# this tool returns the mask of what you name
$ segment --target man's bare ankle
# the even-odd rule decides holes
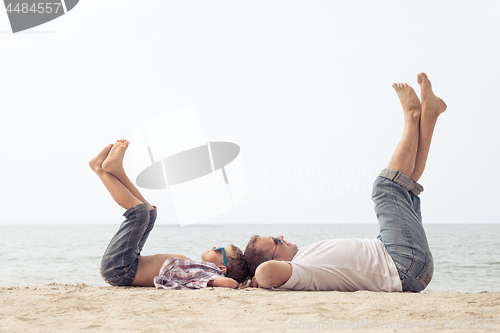
[[[421,116],[421,112],[417,110],[415,111],[411,110],[405,113],[405,121],[408,121],[412,123],[418,123],[420,120]]]
[[[440,114],[430,113],[423,113],[421,119],[424,123],[429,124],[431,124],[436,123],[438,119]]]

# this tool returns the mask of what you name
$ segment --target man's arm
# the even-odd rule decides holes
[[[218,287],[222,287],[229,288],[238,289],[239,285],[238,282],[231,278],[224,277],[221,277],[217,278],[208,282],[208,286]]]
[[[255,276],[252,280],[252,286],[255,287],[267,288],[278,287],[284,284],[288,281],[292,274],[292,265],[288,262],[279,261],[275,260],[271,260],[263,263],[258,266],[255,272]]]

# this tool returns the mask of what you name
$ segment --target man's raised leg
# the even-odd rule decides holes
[[[431,84],[426,74],[424,73],[419,73],[417,79],[421,89],[422,111],[420,123],[418,147],[414,169],[410,176],[416,183],[423,173],[425,168],[435,125],[440,114],[446,110],[447,106],[443,100],[436,96],[433,92]]]
[[[431,280],[433,272],[433,261],[423,226],[420,211],[420,199],[418,195],[424,189],[411,178],[415,170],[421,132],[421,119],[423,111],[423,107],[413,89],[405,84],[393,84],[403,107],[405,118],[405,126],[402,138],[389,164],[388,168],[393,170],[383,170],[380,175],[375,181],[372,197],[380,228],[380,233],[377,238],[382,241],[387,251],[394,261],[401,281],[402,291],[419,292],[427,287]]]
[[[400,100],[404,113],[404,129],[402,138],[396,149],[387,168],[398,171],[409,177],[413,173],[416,159],[419,139],[419,124],[422,110],[422,106],[413,88],[404,83],[394,83],[393,86]]]

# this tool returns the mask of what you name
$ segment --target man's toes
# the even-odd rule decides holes
[[[392,86],[395,90],[399,91],[403,88],[402,87],[401,83],[394,83]]]
[[[424,83],[430,82],[429,81],[429,80],[427,76],[424,72],[422,72],[418,74],[417,80],[420,85]]]

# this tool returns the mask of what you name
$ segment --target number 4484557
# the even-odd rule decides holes
[[[12,3],[9,3],[6,9],[8,13],[16,12],[19,13],[53,13],[51,12],[57,13],[61,6],[61,3],[33,3],[30,7],[28,3],[17,3],[13,8]]]

